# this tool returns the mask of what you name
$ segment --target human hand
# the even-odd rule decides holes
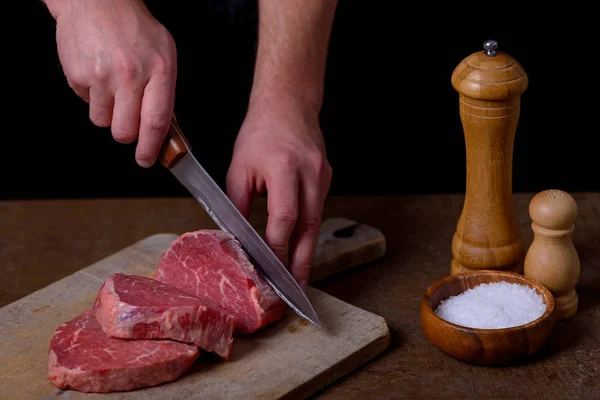
[[[332,170],[326,156],[325,146],[317,116],[312,112],[306,112],[292,102],[280,101],[276,103],[250,107],[235,143],[232,161],[227,176],[227,192],[232,201],[245,217],[249,217],[253,196],[267,191],[268,217],[265,240],[284,264],[288,265],[291,273],[301,287],[306,288],[321,224],[324,201],[330,188]]]
[[[176,71],[176,48],[170,33],[151,14],[141,0],[103,0],[99,1],[69,1],[59,12],[53,13],[57,23],[56,39],[59,58],[69,85],[75,93],[89,104],[89,119],[98,127],[111,127],[113,138],[120,143],[131,143],[138,139],[135,157],[138,164],[143,167],[150,167],[156,160],[168,129],[174,106]]]

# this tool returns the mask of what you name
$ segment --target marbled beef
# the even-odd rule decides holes
[[[260,276],[235,237],[225,231],[208,229],[185,233],[173,242],[171,246],[161,257],[155,279],[198,297],[207,303],[225,309],[238,317],[235,334],[250,334],[282,317],[287,305]]]
[[[113,338],[105,334],[96,319],[91,309],[87,309],[81,314],[57,328],[50,342],[47,377],[57,388],[65,390],[72,389],[83,392],[93,392],[104,393],[133,390],[153,386],[172,381],[178,378],[192,366],[199,356],[198,347],[189,344],[168,340],[130,340]]]
[[[171,339],[194,344],[205,351],[214,353],[225,359],[229,358],[233,342],[233,333],[238,319],[225,310],[212,306],[208,306],[201,300],[174,287],[144,276],[116,273],[107,279],[99,291],[94,307],[95,316],[106,334],[115,337],[127,339]]]

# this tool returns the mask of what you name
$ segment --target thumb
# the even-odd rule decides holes
[[[249,219],[253,193],[253,185],[245,168],[240,167],[236,164],[232,164],[228,171],[226,179],[227,195],[235,206],[246,219]]]

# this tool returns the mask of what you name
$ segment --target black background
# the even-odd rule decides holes
[[[379,195],[464,192],[465,179],[464,139],[458,112],[458,97],[449,80],[453,70],[463,58],[480,49],[485,39],[496,39],[501,49],[521,62],[531,81],[522,98],[521,116],[515,140],[513,190],[522,193],[555,188],[572,191],[600,191],[598,144],[599,63],[596,59],[597,28],[587,21],[592,9],[547,6],[528,16],[512,2],[503,10],[482,7],[473,14],[429,3],[340,1],[331,39],[322,125],[334,174],[331,195]],[[134,159],[135,146],[115,143],[108,129],[96,128],[88,119],[87,106],[67,86],[56,54],[54,21],[40,1],[16,1],[16,11],[4,15],[10,29],[3,59],[4,93],[0,199],[42,198],[168,196],[187,195],[177,181],[159,164],[147,170],[137,166]],[[255,33],[254,3],[250,2],[220,1],[147,1],[152,13],[172,32],[178,47],[178,80],[175,111],[200,163],[223,185],[235,136],[243,118],[251,82]]]

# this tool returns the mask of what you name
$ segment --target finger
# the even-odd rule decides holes
[[[89,118],[97,127],[109,127],[111,123],[113,115],[114,97],[109,91],[102,87],[94,86],[89,89]]]
[[[289,244],[290,238],[296,224],[298,213],[298,179],[295,171],[290,171],[285,168],[279,168],[270,176],[267,182],[267,202],[268,216],[265,237],[267,243],[282,262],[287,265]]]
[[[310,272],[321,226],[324,198],[322,194],[321,186],[320,182],[310,181],[304,179],[301,183],[301,192],[299,200],[299,218],[294,232],[290,254],[290,271],[292,275],[303,289],[306,289],[310,275]]]
[[[112,135],[117,142],[126,144],[134,142],[138,135],[140,125],[141,91],[130,88],[120,88],[115,93],[112,123]]]
[[[248,172],[244,167],[244,166],[238,163],[232,163],[226,177],[226,189],[228,197],[244,217],[244,218],[249,219],[252,201],[253,199],[253,181]]]
[[[168,130],[173,112],[174,102],[175,80],[167,76],[159,75],[155,75],[149,81],[144,90],[141,111],[141,117],[139,135],[136,151],[136,160],[139,165],[143,167],[149,167],[153,165],[157,159]]]

